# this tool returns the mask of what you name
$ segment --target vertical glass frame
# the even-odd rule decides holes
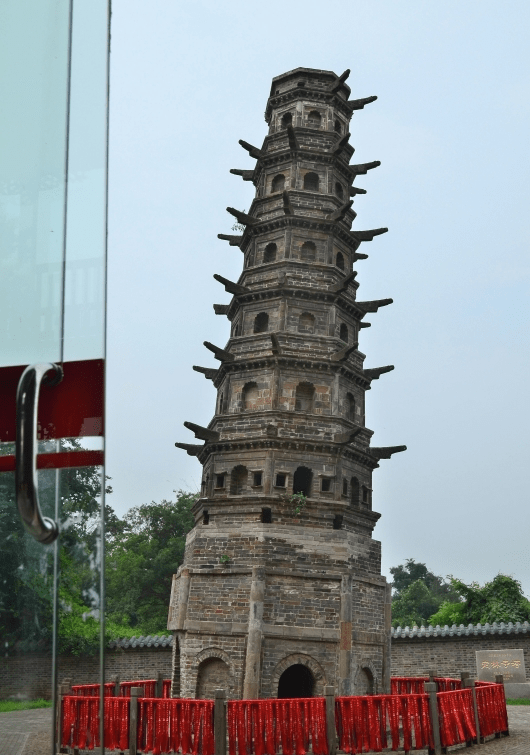
[[[0,91],[4,113],[0,151],[0,309],[5,331],[0,343],[0,398],[9,397],[9,421],[0,422],[0,537],[4,555],[6,604],[0,618],[5,655],[19,653],[23,662],[38,650],[50,660],[51,691],[54,702],[50,752],[56,753],[55,725],[57,684],[62,668],[57,663],[58,653],[66,647],[98,654],[98,682],[103,685],[105,640],[104,601],[105,484],[104,459],[104,375],[106,355],[106,293],[109,58],[110,46],[110,0],[4,0],[0,8]],[[13,467],[13,419],[11,410],[13,377],[28,364],[58,363],[65,373],[60,387],[41,390],[41,410],[56,421],[39,426],[38,463],[38,490],[42,513],[59,523],[60,537],[50,546],[42,546],[23,531],[17,511]],[[80,400],[92,408],[82,409],[75,438],[65,438],[54,412],[67,410]],[[36,674],[27,687],[30,695],[39,694]],[[85,401],[85,391],[91,391],[97,374],[97,396]],[[61,390],[66,397],[58,402],[47,391]],[[100,716],[100,750],[103,754],[103,716]]]

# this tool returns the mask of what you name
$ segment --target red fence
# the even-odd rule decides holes
[[[503,684],[466,682],[465,689],[446,689],[461,686],[460,680],[436,678],[438,691],[433,687],[422,693],[411,693],[403,690],[424,689],[427,678],[403,678],[392,679],[392,687],[398,694],[333,698],[331,687],[326,689],[326,698],[247,700],[204,700],[169,698],[170,680],[147,680],[121,683],[119,695],[115,695],[116,684],[105,685],[104,712],[104,744],[107,749],[158,754],[179,752],[183,755],[226,755],[226,725],[228,729],[228,755],[306,755],[310,751],[316,755],[335,755],[337,743],[340,751],[353,754],[402,749],[410,751],[428,748],[434,752],[459,743],[484,742],[484,737],[509,733]],[[89,749],[99,746],[99,685],[77,685],[72,688],[75,694],[62,696],[61,722],[59,732],[62,747]],[[152,691],[157,685],[164,697],[131,697],[131,687],[139,687]]]
[[[121,682],[119,686],[120,688],[119,696],[130,697],[131,695],[131,687],[143,687],[144,691],[144,697],[152,698],[157,697],[156,692],[156,679],[150,680]]]
[[[215,706],[212,700],[197,700],[149,698],[139,698],[138,703],[138,719],[136,747],[143,752],[150,752],[154,754],[180,752],[190,755],[214,755],[213,711]],[[63,700],[63,714],[61,730],[61,746],[91,750],[100,745],[99,730],[99,700],[95,697],[65,696]],[[105,747],[110,750],[124,750],[129,748],[130,709],[131,699],[124,696],[104,698],[104,719],[105,723],[104,740]]]
[[[157,684],[161,681],[162,689],[161,697],[166,698],[170,698],[171,684],[171,680],[167,679],[161,680],[151,679],[149,680],[142,680],[122,682],[113,682],[104,684],[104,697],[115,696],[117,686],[119,696],[130,697],[132,687],[143,687],[145,697],[158,697],[156,690]],[[74,695],[85,696],[99,696],[100,692],[100,685],[96,684],[90,684],[88,685],[72,685],[72,691]]]
[[[414,694],[423,694],[425,691],[424,684],[429,681],[429,677],[391,677],[391,695]],[[444,692],[454,690],[462,689],[462,680],[442,677],[434,677],[434,682],[436,683],[438,692]]]
[[[63,700],[63,706],[61,732],[61,745],[83,749],[93,749],[99,745],[99,699],[95,697],[65,696]],[[123,750],[129,748],[129,700],[122,697],[106,697],[104,701],[105,745],[108,749],[114,749]]]
[[[214,702],[210,700],[164,699],[157,698],[151,699],[139,699],[139,722],[137,736],[137,748],[143,752],[151,752],[155,755],[162,753],[182,753],[190,755],[214,755],[214,735],[213,724]]]
[[[394,751],[401,748],[406,751],[434,746],[429,711],[428,695],[414,695],[387,695],[363,697],[339,697],[336,701],[336,725],[339,749],[347,753],[380,752],[386,747]]]
[[[90,685],[76,685],[72,686],[72,691],[74,695],[83,696],[99,696],[100,692],[100,684],[92,684]],[[115,695],[115,683],[106,683],[104,686],[104,697]]]
[[[326,715],[325,698],[304,698],[300,699],[277,699],[228,701],[228,728],[229,755],[273,755],[281,751],[285,755],[305,755],[310,750],[316,755],[329,755],[329,749],[326,732]]]
[[[472,688],[468,689],[437,693],[441,745],[445,747],[466,742],[471,742],[477,738],[477,733],[475,720]]]
[[[498,733],[503,733],[508,731],[508,722],[504,686],[501,684],[489,684],[485,683],[476,687],[476,695],[480,730],[483,737]]]

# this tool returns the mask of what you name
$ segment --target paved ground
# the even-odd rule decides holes
[[[51,737],[50,733],[51,715],[51,708],[0,713],[0,755],[51,755]]]
[[[51,721],[51,709],[38,709],[37,710],[19,711],[8,713],[0,713],[0,755],[52,755],[49,733]],[[498,739],[490,739],[478,749],[472,749],[479,755],[530,755],[530,706],[508,706],[510,737]],[[466,747],[461,747],[450,748],[450,752],[459,752]]]

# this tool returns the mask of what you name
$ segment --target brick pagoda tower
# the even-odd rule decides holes
[[[350,231],[354,219],[353,198],[365,191],[353,185],[355,179],[380,163],[350,165],[349,122],[354,112],[377,98],[349,100],[348,71],[340,76],[328,71],[300,68],[274,78],[264,117],[270,128],[261,148],[239,142],[256,161],[255,169],[230,171],[255,185],[256,193],[248,214],[227,207],[242,229],[242,235],[219,235],[243,253],[243,271],[237,283],[214,275],[232,297],[230,304],[214,304],[215,313],[229,318],[231,335],[225,348],[204,342],[220,364],[218,368],[193,367],[212,381],[217,393],[216,414],[207,428],[185,422],[202,444],[176,443],[203,464],[202,493],[195,506],[195,528],[188,534],[184,563],[173,580],[168,625],[174,632],[173,696],[210,698],[217,687],[225,687],[233,698],[321,695],[324,684],[335,685],[339,694],[389,691],[390,589],[380,571],[380,544],[371,534],[380,515],[372,510],[371,476],[379,461],[406,447],[371,448],[372,431],[365,427],[365,395],[373,380],[394,367],[364,368],[365,355],[358,350],[359,330],[370,325],[363,318],[393,300],[358,301],[355,262],[368,256],[358,252],[361,243],[388,230]]]

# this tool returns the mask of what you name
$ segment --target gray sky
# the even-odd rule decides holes
[[[351,132],[355,163],[381,159],[382,166],[358,181],[369,193],[356,199],[356,229],[389,226],[389,233],[361,246],[370,259],[356,263],[361,299],[393,297],[395,303],[368,318],[373,327],[362,331],[360,345],[368,367],[395,364],[395,371],[374,382],[367,396],[366,423],[374,432],[374,446],[406,444],[408,451],[380,464],[374,475],[374,509],[383,515],[373,534],[383,545],[383,573],[409,556],[425,563],[436,573],[484,582],[500,571],[516,576],[530,594],[528,430],[530,424],[528,392],[529,166],[529,2],[373,0],[244,3],[239,0],[178,2],[167,0],[114,0],[112,34],[110,178],[107,470],[115,490],[109,501],[121,514],[130,506],[171,497],[173,489],[199,486],[200,463],[174,447],[174,441],[193,442],[193,435],[181,425],[186,419],[206,426],[214,413],[213,385],[190,367],[218,365],[202,344],[205,339],[223,347],[228,339],[228,320],[214,315],[212,304],[230,301],[214,272],[237,281],[243,260],[240,251],[215,237],[229,232],[234,221],[224,208],[249,209],[254,187],[229,174],[229,168],[251,168],[255,163],[238,144],[240,137],[260,147],[267,130],[263,115],[272,77],[300,66],[344,72],[349,67],[352,98],[377,94],[379,100],[353,116]]]

